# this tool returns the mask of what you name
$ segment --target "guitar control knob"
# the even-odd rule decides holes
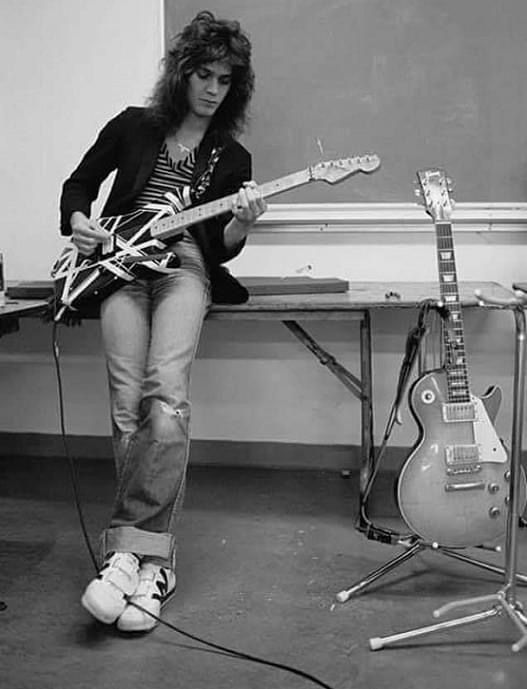
[[[508,496],[506,496],[504,500],[505,505],[509,505],[510,501],[510,497]]]
[[[494,483],[490,483],[488,487],[489,492],[493,494],[498,492],[500,488],[499,485],[499,484]]]
[[[501,512],[501,510],[497,507],[491,507],[489,510],[489,516],[492,518],[496,518],[500,516]]]
[[[509,469],[504,474],[504,478],[506,481],[510,481],[511,474]]]
[[[421,398],[424,404],[432,404],[435,400],[435,394],[432,390],[426,389],[421,394]]]

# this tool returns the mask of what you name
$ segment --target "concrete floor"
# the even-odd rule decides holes
[[[346,604],[337,603],[334,595],[400,552],[401,548],[372,542],[354,530],[357,501],[356,481],[343,479],[337,473],[251,470],[193,467],[190,472],[186,508],[181,528],[177,594],[164,611],[164,618],[190,634],[276,662],[288,664],[316,677],[333,689],[422,689],[512,688],[525,686],[527,648],[516,654],[510,650],[519,633],[505,615],[376,651],[369,649],[369,639],[435,623],[431,612],[445,602],[494,593],[500,589],[501,578],[429,551],[412,559]],[[4,689],[87,689],[126,688],[297,689],[317,686],[313,681],[273,667],[226,657],[162,625],[148,635],[127,636],[91,620],[79,603],[79,595],[92,574],[92,566],[84,544],[72,498],[68,468],[64,460],[18,458],[0,459],[0,597],[8,606],[0,615],[0,686]],[[111,462],[82,460],[78,467],[81,493],[92,542],[105,524],[113,491]],[[391,495],[385,487],[373,506],[379,524],[396,525]],[[519,556],[522,572],[527,572],[526,532],[521,530]],[[452,613],[456,617],[490,607],[485,605]],[[518,599],[527,601],[527,588],[518,588]]]

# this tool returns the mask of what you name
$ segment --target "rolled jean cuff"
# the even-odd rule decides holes
[[[174,534],[151,532],[132,527],[124,527],[114,527],[104,530],[101,536],[101,553],[103,560],[108,553],[117,551],[124,552],[131,552],[137,555],[155,558],[160,564],[164,564],[169,567],[175,568],[175,562],[176,544]]]

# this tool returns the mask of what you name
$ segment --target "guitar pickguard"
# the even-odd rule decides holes
[[[472,395],[472,401],[476,410],[476,418],[473,425],[475,445],[480,449],[481,462],[492,462],[504,464],[508,461],[507,453],[489,417],[483,400],[477,397]]]

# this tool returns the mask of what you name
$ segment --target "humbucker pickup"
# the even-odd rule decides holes
[[[478,416],[476,408],[473,402],[464,402],[462,403],[446,403],[442,405],[443,419],[445,423],[460,422],[473,422],[478,420]]]

